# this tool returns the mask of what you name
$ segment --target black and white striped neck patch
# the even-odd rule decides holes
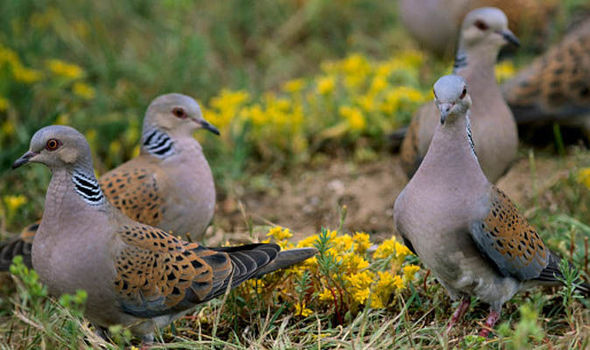
[[[453,68],[454,68],[453,72],[455,72],[459,69],[464,67],[467,66],[467,54],[464,52],[459,51],[456,56],[455,59]]]
[[[103,201],[104,197],[103,193],[96,179],[89,177],[78,172],[75,172],[72,177],[72,181],[73,181],[76,192],[88,203],[92,205],[96,205],[101,203]]]
[[[174,143],[170,137],[164,132],[158,129],[154,129],[148,133],[148,135],[143,142],[143,146],[149,153],[162,158],[168,157],[174,153]]]

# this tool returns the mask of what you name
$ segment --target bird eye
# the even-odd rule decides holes
[[[486,23],[481,20],[476,20],[474,24],[479,30],[484,31],[488,29],[489,27]]]
[[[60,147],[61,143],[59,140],[55,139],[49,139],[46,144],[46,146],[45,148],[49,151],[54,151]]]
[[[179,108],[177,107],[172,110],[172,113],[177,117],[183,119],[187,118],[187,115],[183,108]]]
[[[466,95],[467,91],[465,87],[464,88],[461,95],[460,94],[460,99],[463,99]]]

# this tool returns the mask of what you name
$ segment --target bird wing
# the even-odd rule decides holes
[[[163,197],[161,196],[162,184],[166,176],[153,165],[149,164],[136,164],[137,162],[130,161],[134,163],[127,163],[101,176],[99,180],[101,186],[107,198],[113,205],[127,216],[137,221],[150,225],[155,226],[161,221],[163,214]]]
[[[0,271],[8,271],[14,257],[19,255],[23,256],[23,262],[27,267],[32,268],[32,247],[33,239],[39,226],[39,222],[29,225],[23,229],[19,235],[6,241],[0,242]]]
[[[254,276],[257,271],[275,259],[280,249],[276,244],[261,244],[213,250],[194,243],[185,242],[159,229],[146,225],[135,223],[122,226],[118,232],[125,245],[115,257],[116,277],[114,281],[114,287],[124,311],[138,317],[152,317],[179,312],[224,293],[230,283],[232,288],[245,280]]]
[[[477,246],[484,256],[490,259],[504,276],[510,276],[522,280],[534,279],[539,277],[548,264],[551,252],[546,247],[534,228],[519,213],[515,205],[504,193],[493,185],[490,196],[491,204],[487,216],[482,220],[478,220],[472,223],[470,232]]]
[[[503,94],[513,113],[518,123],[541,122],[545,121],[579,116],[590,112],[590,21],[586,21],[580,28],[567,35],[562,42],[537,59],[513,78],[502,86]]]

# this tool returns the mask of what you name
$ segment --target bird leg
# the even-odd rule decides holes
[[[483,336],[481,337],[487,338],[487,337],[500,317],[500,312],[491,309],[488,317],[484,325],[484,328],[480,331],[479,336]]]
[[[470,297],[463,297],[459,306],[455,311],[450,320],[446,331],[449,332],[452,327],[463,317],[467,310],[470,304]]]

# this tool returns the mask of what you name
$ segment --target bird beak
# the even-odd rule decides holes
[[[196,120],[198,119],[193,119],[196,123],[200,125],[202,128],[207,130],[217,135],[220,135],[220,133],[218,129],[214,126],[205,120],[204,119]]]
[[[27,163],[31,160],[31,158],[37,155],[38,155],[38,153],[30,151],[28,151],[15,161],[12,165],[12,169],[15,169]]]
[[[454,104],[452,103],[440,103],[438,106],[438,107],[440,111],[440,120],[441,124],[444,124]]]
[[[518,38],[514,35],[514,33],[507,29],[499,32],[500,35],[509,43],[515,46],[516,47],[520,47],[520,42]]]

